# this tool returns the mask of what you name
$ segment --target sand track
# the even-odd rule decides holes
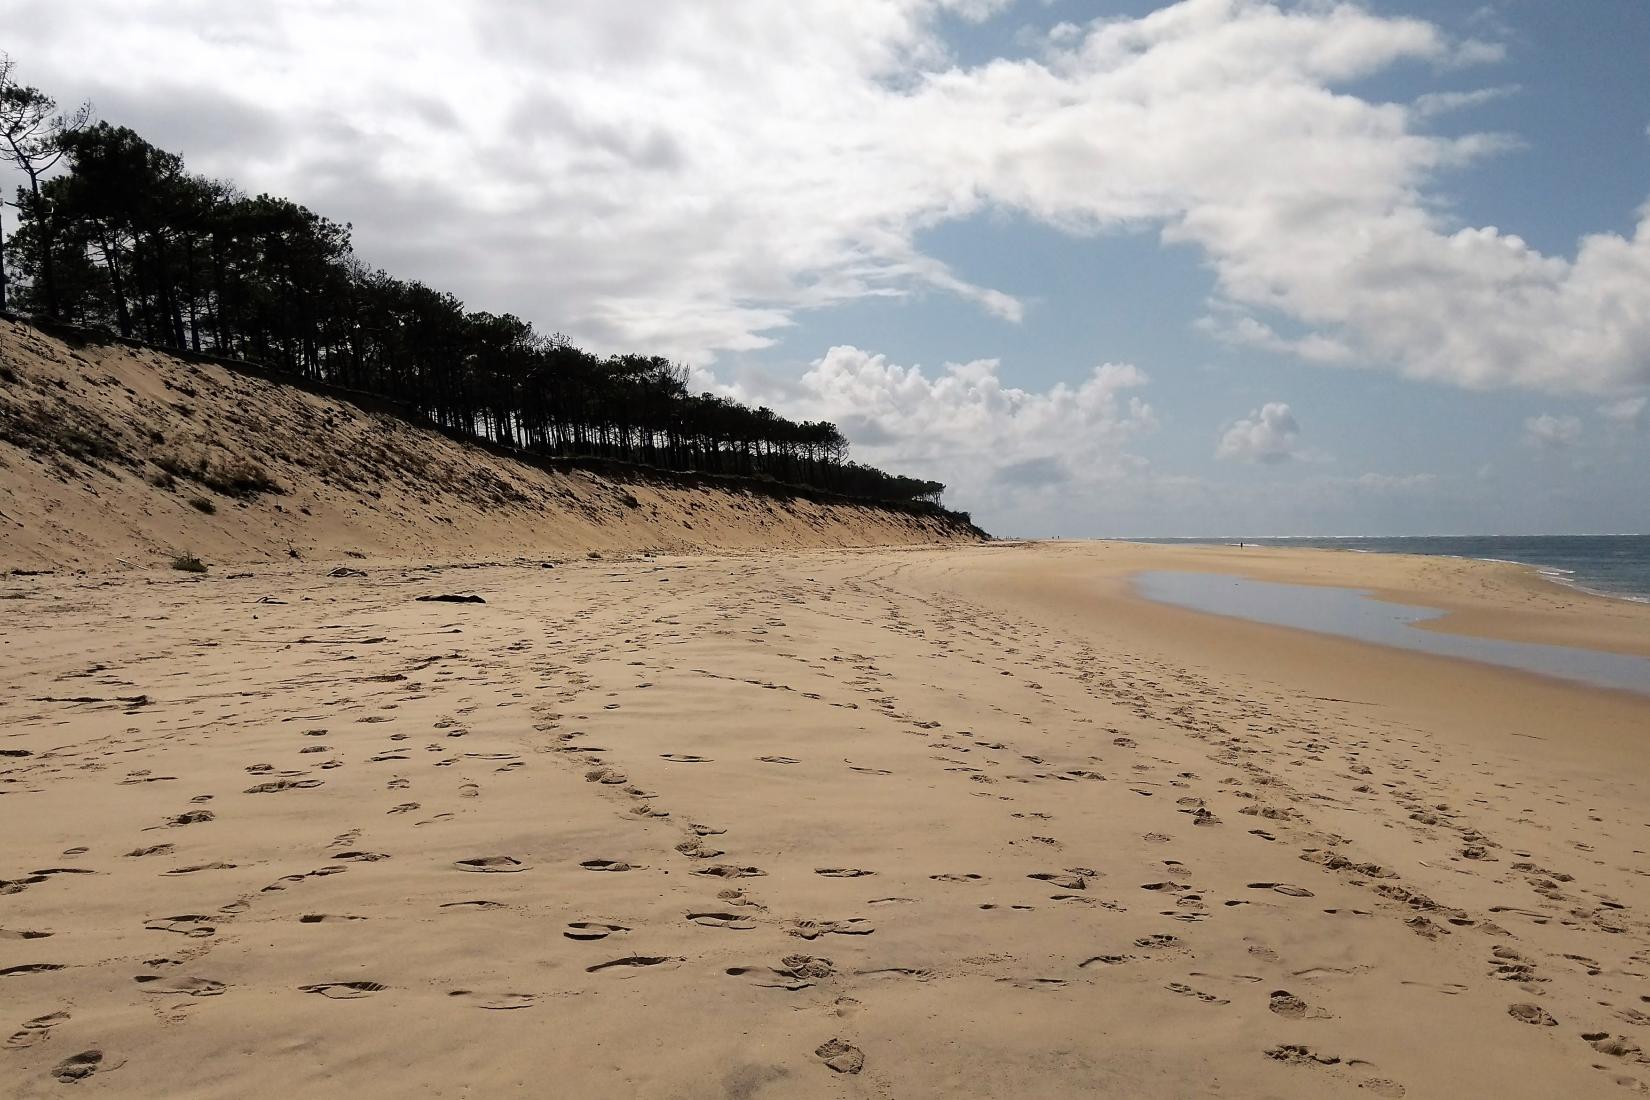
[[[1361,695],[1321,687],[1338,649],[1283,631],[1163,613],[1126,597],[1103,547],[1002,547],[580,562],[559,568],[404,569],[363,562],[363,578],[294,566],[234,579],[157,574],[17,579],[23,599],[0,602],[0,1035],[0,1093],[147,1095],[503,1095],[545,1088],[575,1096],[1251,1096],[1551,1096],[1643,1091],[1650,1076],[1636,1039],[1650,1033],[1650,880],[1641,724],[1650,705],[1462,665],[1444,669],[1477,718],[1392,691],[1392,671],[1420,658],[1363,650]],[[1257,678],[1230,653],[1259,637],[1272,649],[1271,675]],[[478,593],[485,604],[418,603],[429,592]],[[1094,590],[1079,593],[1062,568],[1088,569]]]

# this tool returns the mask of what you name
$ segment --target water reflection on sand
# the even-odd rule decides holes
[[[1137,592],[1151,600],[1189,609],[1311,631],[1444,656],[1473,660],[1610,688],[1650,694],[1650,659],[1563,646],[1494,640],[1419,629],[1413,625],[1445,615],[1438,609],[1384,602],[1356,589],[1264,582],[1222,574],[1165,571],[1139,573],[1134,579]]]

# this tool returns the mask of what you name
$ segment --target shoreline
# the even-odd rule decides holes
[[[1408,596],[1400,603],[1379,598],[1368,588],[1261,581],[1234,574],[1155,569],[1128,575],[1131,593],[1153,604],[1325,638],[1336,638],[1389,651],[1421,654],[1440,660],[1466,662],[1486,670],[1508,671],[1587,689],[1617,691],[1650,699],[1650,659],[1603,650],[1483,638],[1446,629],[1420,629],[1448,614]]]
[[[1650,605],[1650,596],[1634,594],[1617,593],[1589,587],[1570,578],[1574,572],[1569,570],[1556,570],[1552,567],[1538,566],[1532,563],[1522,562],[1508,562],[1535,569],[1542,577],[1555,584],[1591,595],[1643,605]],[[1486,561],[1495,561],[1499,559],[1475,559]]]
[[[1442,558],[1521,566],[1538,572],[1554,583],[1595,596],[1641,604],[1650,604],[1650,592],[1619,592],[1590,587],[1572,579],[1575,570],[1512,558],[1500,558],[1467,554],[1439,553],[1422,554],[1400,550],[1372,549],[1354,546],[1275,546],[1277,542],[1289,541],[1291,537],[1277,536],[1251,545],[1258,549],[1320,550],[1340,553],[1427,558]],[[1219,548],[1230,547],[1230,541],[1176,540],[1172,541],[1124,539],[1093,541],[1115,541],[1147,546],[1181,546]],[[1473,536],[1301,536],[1301,540],[1332,541],[1385,540],[1453,538]],[[1614,536],[1549,536],[1558,538],[1618,537]],[[1639,534],[1624,537],[1646,537]]]
[[[1650,657],[1650,603],[1567,583],[1531,563],[1450,555],[1408,554],[1386,551],[1344,551],[1319,547],[1225,547],[1217,544],[1114,543],[1187,554],[1193,572],[1224,572],[1256,580],[1355,589],[1383,602],[1423,606],[1444,612],[1441,617],[1416,624],[1414,628],[1498,640],[1567,646],[1572,648]],[[1141,565],[1141,572],[1151,568],[1183,568],[1178,565]]]

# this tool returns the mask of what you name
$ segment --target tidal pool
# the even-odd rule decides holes
[[[1182,608],[1321,633],[1442,656],[1472,660],[1599,686],[1650,695],[1650,659],[1563,646],[1494,640],[1419,629],[1413,624],[1442,617],[1446,613],[1437,609],[1380,601],[1363,590],[1259,581],[1229,575],[1172,571],[1149,571],[1134,577],[1135,590],[1148,599]]]

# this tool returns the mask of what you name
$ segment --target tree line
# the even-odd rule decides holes
[[[93,121],[90,105],[62,113],[49,95],[15,81],[11,60],[0,54],[0,156],[26,177],[15,196],[17,227],[1,244],[0,304],[44,319],[101,329],[166,348],[245,360],[287,375],[389,399],[453,433],[550,457],[619,459],[675,470],[751,476],[903,505],[938,509],[943,484],[891,474],[847,459],[847,442],[832,422],[790,420],[765,407],[753,408],[715,394],[689,392],[687,369],[660,356],[591,354],[559,334],[544,336],[517,316],[469,310],[454,295],[374,269],[354,254],[348,224],[339,224],[284,198],[244,194],[230,184],[189,173],[180,156],[159,149],[128,128]]]

